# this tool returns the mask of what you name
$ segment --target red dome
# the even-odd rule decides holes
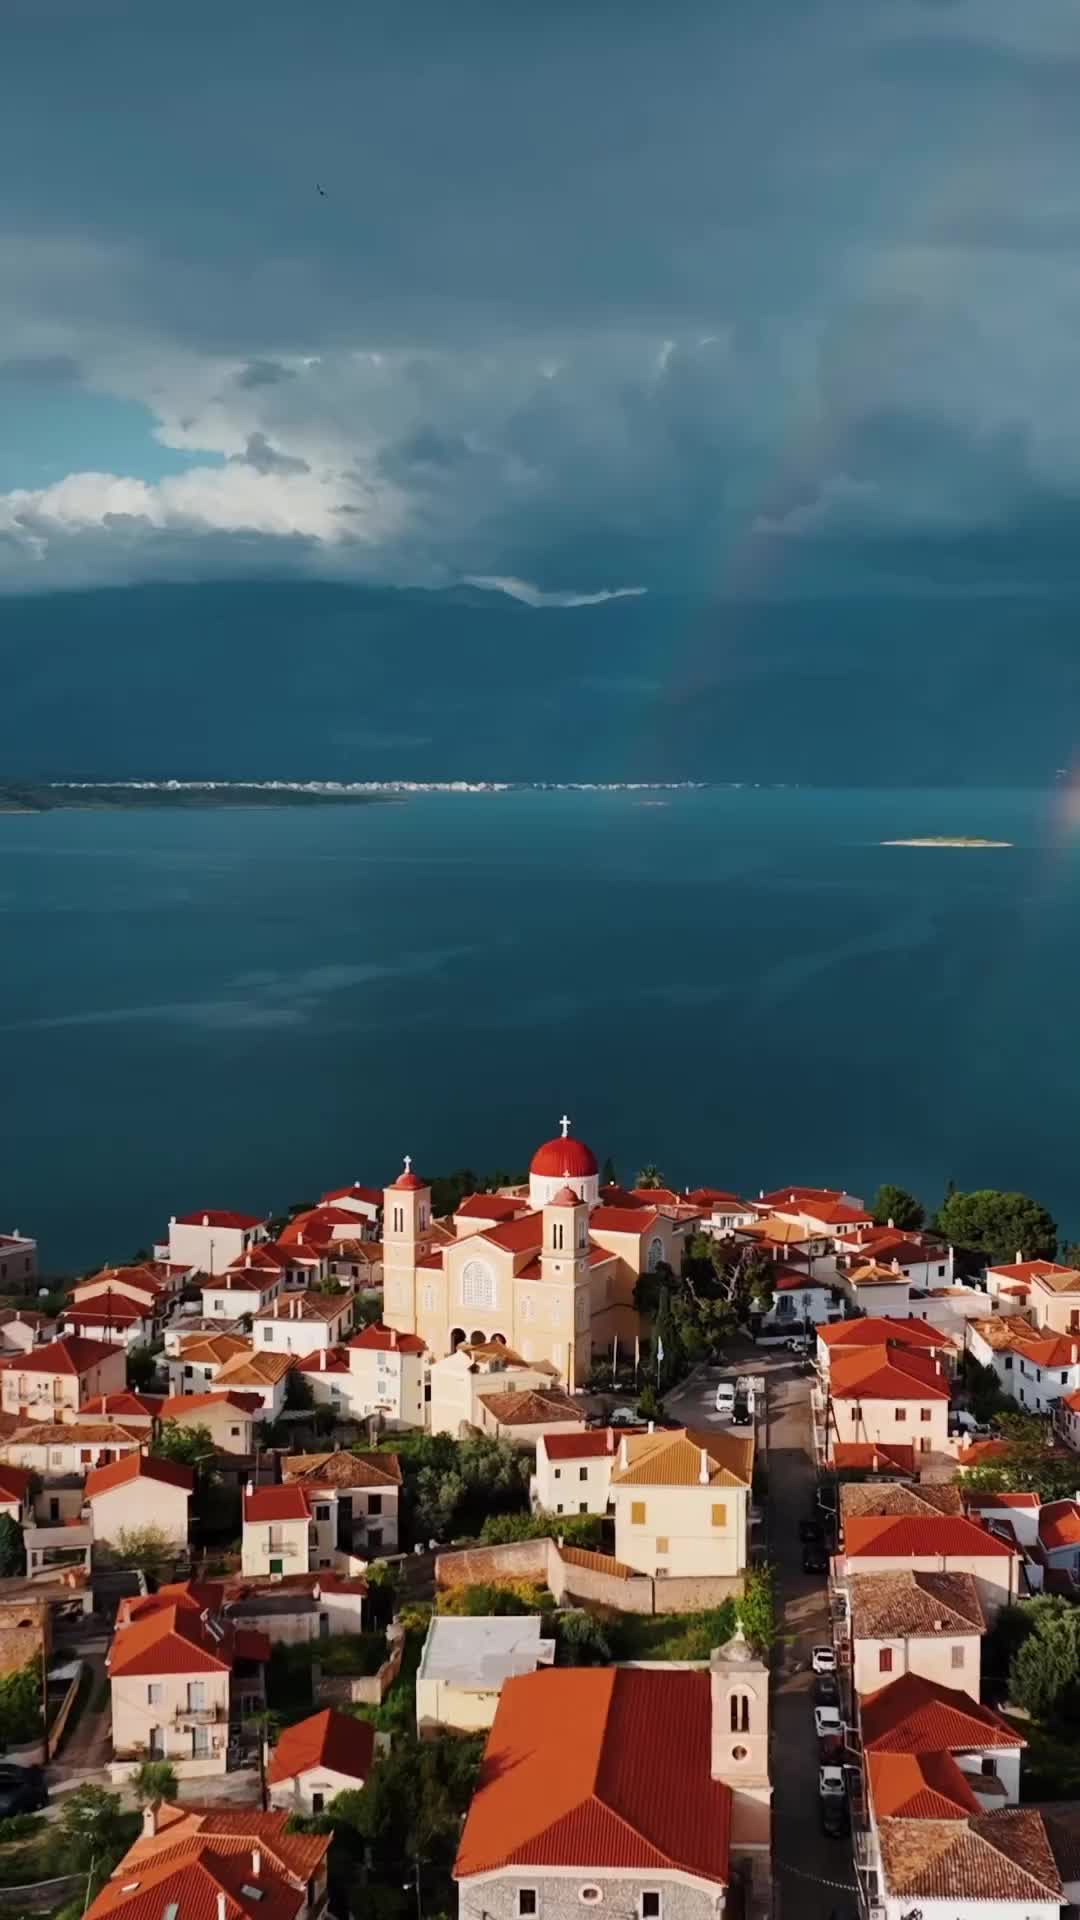
[[[398,1190],[417,1191],[425,1189],[425,1182],[414,1173],[411,1168],[411,1159],[406,1157],[403,1171],[391,1185]]]
[[[565,1206],[576,1207],[581,1203],[579,1194],[567,1185],[560,1188],[549,1201],[549,1205],[561,1207]]]
[[[595,1176],[598,1172],[598,1163],[590,1148],[574,1138],[560,1136],[546,1142],[538,1148],[530,1163],[530,1174],[547,1177],[569,1176],[584,1177]]]

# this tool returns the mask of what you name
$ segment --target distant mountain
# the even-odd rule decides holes
[[[647,595],[579,609],[536,609],[474,588],[432,593],[291,582],[142,587],[0,601],[0,779],[161,777],[628,779],[697,779],[829,784],[1046,784],[1073,756],[1080,668],[1074,636],[1061,606],[1029,599],[710,603]]]

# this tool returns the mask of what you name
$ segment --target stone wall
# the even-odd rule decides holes
[[[640,1896],[644,1890],[661,1890],[664,1920],[716,1920],[718,1895],[722,1895],[722,1888],[713,1882],[686,1883],[686,1877],[655,1870],[634,1879],[602,1870],[582,1868],[579,1873],[546,1873],[542,1867],[521,1867],[506,1875],[481,1876],[459,1882],[459,1920],[517,1920],[519,1890],[524,1887],[539,1890],[538,1910],[546,1920],[580,1920],[586,1904],[579,1897],[581,1886],[601,1886],[603,1893],[602,1911],[626,1917],[640,1914]]]
[[[435,1581],[438,1589],[491,1584],[518,1580],[541,1586],[548,1586],[549,1559],[554,1545],[549,1539],[540,1539],[492,1547],[469,1549],[437,1555],[435,1566]]]
[[[375,1674],[323,1673],[319,1662],[312,1662],[312,1692],[314,1702],[320,1707],[353,1704],[380,1705],[400,1672],[405,1644],[404,1629],[393,1624],[387,1631],[388,1656]]]
[[[743,1593],[743,1577],[687,1577],[654,1579],[644,1574],[605,1570],[601,1554],[562,1555],[553,1539],[543,1539],[487,1548],[468,1549],[438,1555],[434,1568],[437,1589],[522,1581],[549,1588],[558,1603],[596,1605],[627,1613],[660,1614],[710,1610]]]

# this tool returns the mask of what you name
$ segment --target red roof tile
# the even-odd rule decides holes
[[[293,1778],[315,1767],[325,1767],[350,1777],[363,1785],[370,1773],[374,1755],[374,1729],[370,1724],[334,1710],[328,1709],[284,1729],[272,1754],[268,1772],[270,1784]]]
[[[530,1165],[530,1173],[542,1177],[556,1177],[563,1175],[582,1177],[596,1176],[598,1164],[592,1150],[584,1143],[570,1136],[554,1138],[542,1144],[533,1155]]]
[[[242,1647],[230,1626],[222,1626],[217,1635],[211,1632],[203,1616],[187,1604],[175,1603],[147,1614],[117,1631],[107,1660],[111,1676],[198,1672],[229,1671],[235,1657],[268,1660],[271,1649],[265,1635],[246,1633]]]
[[[505,1682],[453,1870],[458,1879],[512,1865],[682,1871],[725,1885],[729,1877],[730,1787],[711,1778],[711,1701],[709,1672],[666,1669],[549,1669]]]
[[[176,1224],[184,1226],[202,1226],[207,1225],[211,1227],[241,1230],[251,1230],[263,1224],[263,1220],[259,1217],[228,1210],[202,1209],[178,1217]]]
[[[529,1212],[514,1220],[481,1232],[477,1237],[483,1239],[505,1251],[521,1252],[540,1247],[542,1242],[542,1215],[537,1212]]]
[[[930,1557],[1012,1557],[1016,1550],[979,1523],[951,1516],[903,1516],[857,1515],[845,1521],[843,1551],[845,1557],[880,1558],[905,1560]]]
[[[243,1504],[243,1517],[245,1524],[304,1519],[310,1519],[309,1499],[299,1485],[283,1485],[245,1490]]]
[[[655,1225],[661,1216],[653,1208],[643,1207],[626,1208],[622,1207],[598,1206],[592,1210],[589,1221],[590,1232],[597,1231],[624,1233],[641,1237]]]
[[[87,1475],[85,1490],[87,1499],[92,1499],[115,1488],[140,1480],[148,1481],[181,1489],[190,1494],[194,1488],[194,1473],[190,1467],[167,1459],[153,1457],[140,1453],[130,1453],[119,1459],[94,1469]]]
[[[1040,1542],[1045,1549],[1052,1549],[1080,1544],[1080,1507],[1075,1500],[1062,1499],[1047,1504],[1041,1508],[1038,1529]]]
[[[381,1207],[383,1203],[383,1189],[366,1186],[356,1182],[350,1185],[327,1191],[320,1196],[320,1204],[324,1206],[332,1205],[336,1202],[351,1198],[376,1207]]]
[[[817,1328],[817,1336],[830,1350],[840,1347],[863,1347],[895,1343],[915,1349],[947,1349],[951,1344],[947,1337],[921,1320],[911,1317],[879,1315],[858,1317]]]
[[[68,1335],[16,1357],[19,1371],[38,1372],[75,1377],[84,1374],[107,1359],[115,1358],[118,1349],[114,1344],[86,1339],[76,1335]]]
[[[5,1462],[0,1462],[0,1501],[23,1501],[34,1477],[31,1470],[9,1465]]]
[[[608,1455],[614,1460],[617,1455],[619,1438],[622,1432],[637,1433],[645,1431],[644,1423],[637,1427],[623,1428],[617,1433],[611,1428],[585,1430],[575,1434],[549,1434],[541,1437],[537,1448],[542,1448],[550,1460],[572,1460],[602,1457]]]
[[[397,1351],[417,1355],[426,1352],[426,1343],[413,1333],[390,1329],[381,1324],[373,1323],[351,1337],[347,1343],[347,1347],[368,1351]]]
[[[80,1415],[94,1414],[119,1419],[129,1418],[150,1419],[160,1416],[164,1402],[162,1396],[137,1393],[129,1389],[111,1394],[94,1396],[81,1404]]]
[[[883,1345],[836,1353],[830,1367],[830,1391],[833,1399],[854,1400],[877,1398],[917,1401],[940,1400],[948,1402],[950,1395],[949,1385],[932,1359],[904,1348]]]
[[[1021,1735],[993,1712],[963,1691],[948,1688],[915,1672],[908,1672],[882,1688],[861,1696],[859,1705],[863,1748],[868,1752],[919,1754],[978,1750],[985,1748],[1019,1748],[1026,1744]]]
[[[839,1469],[868,1469],[872,1471],[915,1473],[915,1445],[835,1442],[832,1449],[833,1465]]]
[[[530,1202],[526,1199],[487,1193],[474,1193],[464,1197],[455,1210],[455,1217],[486,1220],[497,1222],[515,1218],[521,1213],[530,1211]]]

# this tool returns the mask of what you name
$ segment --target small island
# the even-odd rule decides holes
[[[1006,840],[999,840],[977,837],[945,836],[928,836],[883,840],[880,844],[887,847],[940,848],[965,848],[994,849],[1011,847],[1014,843]]]

